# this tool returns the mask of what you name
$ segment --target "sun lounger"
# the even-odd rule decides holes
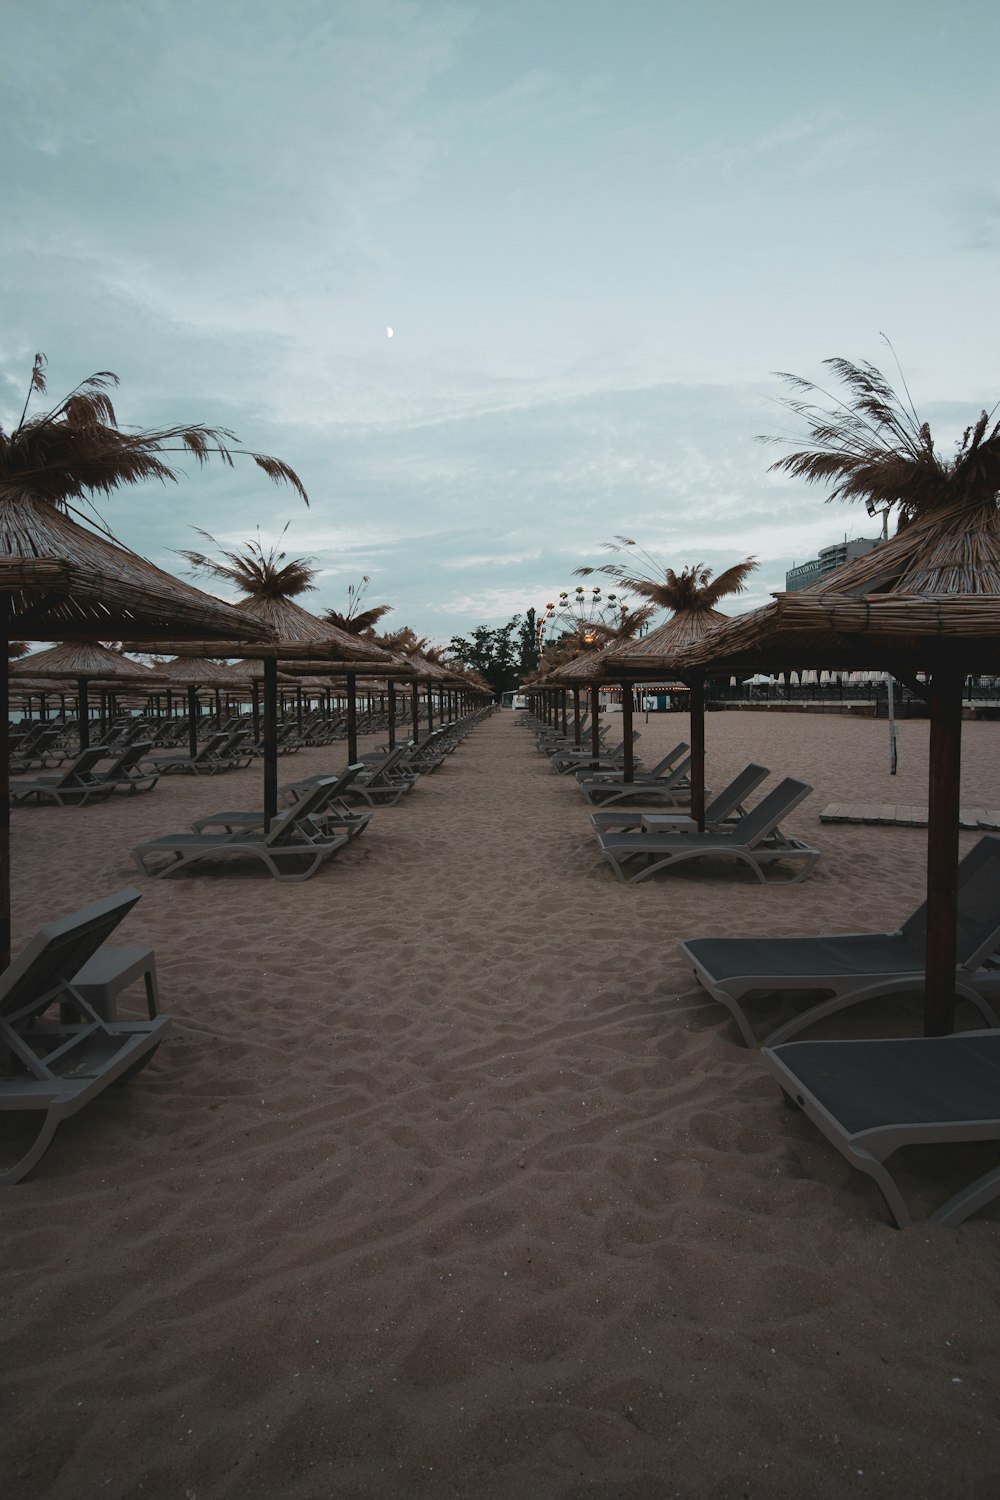
[[[158,1016],[146,1021],[119,1022],[104,1019],[74,985],[74,978],[101,950],[101,945],[141,896],[133,886],[42,928],[0,977],[0,1184],[16,1183],[39,1161],[62,1121],[79,1110],[111,1083],[123,1083],[147,1064],[170,1027],[169,1017]],[[19,1126],[30,1121],[38,1127],[27,1141]]]
[[[249,765],[253,757],[253,750],[245,748],[244,743],[248,736],[248,731],[241,728],[231,732],[219,731],[210,736],[194,756],[173,754],[169,752],[150,756],[146,762],[145,769],[166,775],[173,774],[190,774],[201,775],[216,774]]]
[[[81,806],[90,801],[105,799],[111,795],[113,787],[95,774],[95,766],[110,753],[105,746],[96,746],[84,751],[58,775],[39,777],[29,781],[10,782],[10,795],[12,806],[23,805],[31,802],[40,803],[52,802],[60,806]]]
[[[638,772],[627,782],[620,770],[614,773],[582,771],[577,773],[577,783],[586,799],[593,804],[609,806],[622,802],[647,799],[675,806],[690,801],[690,754],[678,759],[689,747],[682,741],[656,768],[657,774]]]
[[[624,758],[626,741],[624,739],[610,751],[601,751],[596,757],[592,751],[582,747],[559,750],[550,757],[550,763],[560,775],[581,770],[589,770],[596,774],[600,770],[620,771]],[[633,745],[641,736],[638,730],[632,732],[631,740]]]
[[[761,1049],[761,1058],[781,1086],[787,1100],[800,1108],[849,1163],[874,1179],[898,1228],[906,1228],[912,1218],[896,1182],[884,1161],[902,1147],[1000,1141],[1000,1030],[987,1030],[930,1038],[796,1042]],[[1000,1166],[992,1165],[929,1214],[930,1220],[952,1228],[1000,1195]]]
[[[785,778],[759,804],[725,832],[647,834],[643,831],[597,833],[601,853],[612,865],[618,878],[625,883],[638,883],[662,869],[673,869],[690,860],[711,857],[734,858],[750,867],[762,883],[766,880],[765,869],[778,862],[792,862],[799,866],[794,875],[781,877],[788,883],[796,883],[807,875],[820,857],[820,852],[796,838],[775,835],[781,819],[789,814],[812,790],[808,785],[792,778]]]
[[[697,832],[697,822],[687,814],[669,813],[654,809],[616,807],[608,809],[602,808],[590,814],[593,825],[597,831],[622,831],[647,827],[652,831]],[[705,831],[720,832],[735,818],[741,817],[745,812],[744,802],[769,774],[768,768],[751,763],[705,807]]]
[[[157,784],[159,773],[155,771],[143,771],[139,764],[148,754],[152,746],[152,741],[140,741],[125,747],[107,769],[95,773],[95,780],[111,787],[112,791],[133,794],[144,791],[151,791]]]
[[[665,754],[654,766],[636,771],[634,779],[638,781],[651,782],[670,775],[673,771],[680,756],[690,748],[688,744],[682,741]],[[587,769],[577,769],[574,774],[579,782],[599,782],[622,783],[623,771],[620,765],[606,770],[591,771]]]
[[[360,768],[355,764],[341,777],[323,778],[326,789],[324,796],[312,804],[311,820],[325,833],[340,832],[353,840],[367,827],[375,814],[371,810],[360,812],[351,808],[338,792],[350,785]],[[222,812],[200,817],[191,824],[194,832],[203,833],[213,829],[225,832],[247,832],[264,829],[265,817],[263,810]],[[301,799],[278,811],[278,820],[296,816],[301,805]]]
[[[757,1044],[746,1006],[766,995],[802,992],[799,1014],[772,1029],[764,1043],[776,1046],[821,1019],[869,998],[924,990],[927,904],[923,903],[897,932],[805,937],[692,939],[678,945],[702,985],[732,1013],[748,1047]],[[958,869],[958,921],[956,993],[974,1004],[988,1024],[998,1024],[988,998],[1000,998],[1000,838],[986,836],[963,858]]]
[[[308,791],[286,815],[273,820],[267,833],[253,831],[216,834],[191,832],[164,836],[145,842],[131,851],[135,863],[144,874],[159,878],[195,864],[233,856],[259,859],[273,878],[289,881],[305,881],[350,841],[346,832],[326,833],[312,815],[328,795],[328,787],[337,778],[324,778]],[[160,855],[168,856],[166,864],[157,863]]]

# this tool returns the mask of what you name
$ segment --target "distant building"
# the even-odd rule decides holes
[[[828,574],[845,562],[852,560],[870,551],[878,545],[879,539],[858,538],[832,545],[820,550],[818,557],[786,571],[785,591],[795,591],[803,588]]]

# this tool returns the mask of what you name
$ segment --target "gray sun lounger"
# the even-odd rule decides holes
[[[1000,1030],[987,1030],[930,1038],[796,1042],[761,1049],[761,1058],[777,1080],[789,1102],[799,1107],[846,1160],[875,1181],[898,1228],[906,1228],[912,1218],[897,1184],[884,1161],[902,1147],[1000,1141]],[[936,1208],[928,1217],[942,1226],[953,1227],[1000,1195],[1000,1166],[994,1164]]]
[[[619,880],[635,884],[662,869],[673,869],[690,860],[710,857],[733,858],[749,866],[762,883],[766,881],[765,868],[775,863],[791,861],[799,866],[794,875],[781,877],[787,883],[796,883],[808,875],[821,853],[799,839],[778,834],[778,824],[813,790],[810,786],[793,778],[785,778],[754,808],[724,833],[647,833],[643,831],[603,832],[597,835],[602,854],[612,865]]]
[[[52,802],[60,806],[81,806],[91,801],[102,800],[111,795],[113,787],[96,775],[94,769],[100,761],[107,758],[110,752],[103,746],[94,746],[83,752],[59,775],[36,778],[30,781],[10,782],[10,797],[12,805],[23,805],[30,802],[41,803]]]
[[[748,1047],[757,1043],[747,1012],[748,1004],[770,994],[802,991],[800,1013],[776,1027],[765,1037],[765,1045],[777,1045],[819,1020],[866,999],[924,990],[927,904],[923,902],[897,932],[807,937],[751,938],[698,938],[678,945],[705,989],[730,1010]],[[1000,838],[985,836],[965,855],[958,868],[958,921],[956,994],[972,1003],[989,1025],[999,1024],[988,1000],[1000,996]]]
[[[337,793],[338,789],[350,784],[357,767],[350,767],[347,774],[338,778],[326,778],[326,795],[312,806],[311,818],[324,833],[341,832],[352,840],[361,834],[375,815],[372,810],[355,811]],[[265,816],[262,810],[222,812],[197,818],[191,825],[194,832],[201,833],[214,829],[229,832],[264,830]],[[279,821],[296,817],[301,801],[279,810],[277,816]]]
[[[707,831],[722,832],[735,819],[743,816],[745,812],[744,802],[769,774],[768,768],[751,763],[705,807],[705,826]],[[665,813],[660,809],[615,807],[607,809],[602,808],[591,814],[592,825],[600,832],[643,828],[645,817],[652,815],[657,819],[656,830],[662,832],[697,832],[697,822],[688,814]],[[671,827],[663,827],[668,821]]]
[[[313,812],[329,795],[328,788],[337,778],[325,778],[316,783],[286,815],[275,819],[267,833],[255,831],[216,834],[192,832],[165,836],[145,842],[131,851],[138,868],[148,876],[161,877],[206,860],[226,859],[230,856],[255,858],[262,862],[273,878],[289,881],[304,881],[316,873],[318,869],[350,841],[344,832],[325,833],[321,826],[321,819],[313,819]],[[169,856],[166,863],[158,864],[159,855]]]
[[[143,771],[138,763],[147,756],[152,747],[152,741],[142,741],[131,744],[122,750],[112,764],[106,770],[95,773],[98,781],[111,787],[112,791],[133,794],[154,789],[159,779],[158,771]]]
[[[18,1182],[40,1159],[61,1123],[110,1085],[125,1082],[147,1064],[169,1028],[169,1017],[158,1016],[146,1021],[105,1020],[74,986],[74,977],[102,948],[103,943],[141,896],[133,886],[62,919],[45,925],[0,976],[0,1185]],[[15,1119],[38,1126],[29,1139]]]
[[[689,773],[692,757],[687,755],[665,774],[650,779],[638,774],[632,781],[625,781],[620,774],[613,779],[605,777],[578,778],[578,786],[589,803],[605,807],[609,807],[626,801],[645,800],[667,803],[670,807],[690,802],[690,782]]]
[[[589,770],[596,773],[601,770],[620,771],[623,763],[626,741],[623,737],[618,745],[608,751],[602,750],[595,756],[592,751],[581,747],[560,750],[550,757],[550,763],[559,774]],[[639,730],[633,730],[631,737],[633,747],[641,735]]]
[[[649,782],[671,775],[680,756],[690,749],[688,744],[682,741],[665,754],[653,767],[635,771],[635,779]],[[611,782],[621,783],[624,774],[622,767],[618,766],[604,770],[592,771],[588,769],[577,769],[574,773],[578,781]]]

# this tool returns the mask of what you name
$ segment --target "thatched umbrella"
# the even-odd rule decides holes
[[[13,639],[69,641],[120,639],[126,632],[142,642],[168,633],[185,638],[242,632],[252,641],[267,638],[267,628],[243,619],[230,608],[161,571],[108,536],[83,527],[64,513],[71,503],[152,478],[172,482],[178,475],[166,455],[183,452],[200,464],[215,456],[230,464],[241,450],[229,431],[200,425],[121,431],[107,391],[118,382],[110,371],[91,376],[47,412],[28,416],[32,397],[45,394],[44,356],[37,355],[19,421],[9,432],[0,427],[0,605],[5,649],[0,650],[0,966],[9,962],[10,932],[9,902],[8,665],[6,643]],[[295,472],[277,459],[251,452],[251,459],[273,480],[291,483],[306,498]]]
[[[666,673],[677,674],[680,653],[727,618],[714,607],[722,598],[745,591],[747,578],[756,567],[756,560],[750,556],[713,578],[711,570],[699,563],[678,571],[660,565],[631,539],[619,538],[608,547],[620,553],[636,548],[645,561],[645,571],[618,564],[606,564],[600,569],[641,595],[650,607],[671,609],[673,616],[651,633],[612,644],[601,654],[602,677],[622,683],[625,745],[625,781],[632,780],[632,690],[636,681],[657,681]],[[691,772],[691,811],[700,828],[704,827],[705,713],[704,700],[705,673],[693,670],[684,675],[690,694]],[[581,575],[591,573],[592,569],[580,569]]]
[[[938,457],[929,430],[872,366],[828,361],[849,389],[849,400],[831,411],[797,399],[787,404],[808,421],[816,447],[786,456],[776,466],[808,480],[836,481],[832,494],[898,509],[901,524],[893,537],[800,592],[776,595],[773,603],[723,625],[684,655],[695,669],[756,670],[794,655],[808,668],[864,669],[883,666],[930,701],[927,886],[926,1030],[929,1035],[949,1033],[954,1025],[962,691],[966,674],[1000,671],[1000,426],[985,413],[967,429],[951,460]],[[797,391],[815,391],[811,383],[795,380]],[[918,670],[929,674],[928,686],[916,682]]]
[[[195,570],[241,588],[243,596],[233,607],[241,616],[267,629],[274,644],[247,652],[239,641],[223,644],[207,642],[195,647],[172,641],[158,643],[156,650],[200,655],[259,656],[264,664],[264,803],[265,825],[277,814],[277,662],[311,664],[328,661],[397,668],[393,658],[378,647],[315,617],[295,602],[296,595],[312,589],[317,570],[307,558],[289,558],[276,544],[266,551],[258,537],[236,550],[221,549],[218,557],[184,549],[181,553]],[[357,722],[354,672],[349,670],[348,754],[351,761],[357,756]],[[215,539],[202,532],[216,546]]]
[[[10,675],[12,682],[28,679],[70,679],[76,684],[79,722],[79,747],[82,752],[89,747],[89,717],[88,684],[116,684],[142,689],[156,685],[156,675],[150,669],[96,642],[72,641],[60,643],[49,649],[21,659],[11,666]]]

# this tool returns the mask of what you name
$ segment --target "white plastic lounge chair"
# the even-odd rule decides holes
[[[302,881],[310,878],[328,860],[349,842],[347,833],[325,833],[311,814],[328,796],[328,787],[337,778],[324,778],[308,791],[286,815],[273,820],[267,833],[253,831],[216,834],[191,832],[164,836],[141,844],[131,851],[135,863],[144,874],[160,878],[193,864],[230,856],[251,857],[260,860],[273,878],[289,881]],[[159,855],[169,856],[166,863],[157,865]]]
[[[95,774],[94,767],[110,753],[105,746],[95,746],[81,753],[58,775],[10,783],[10,796],[12,805],[52,802],[60,806],[81,806],[90,801],[100,801],[111,795],[113,787]]]
[[[744,802],[769,774],[768,768],[751,763],[705,807],[705,826],[707,831],[721,832],[736,818],[743,816],[745,812]],[[661,810],[617,807],[606,809],[602,808],[590,814],[593,826],[599,831],[638,829],[645,826],[644,820],[651,815],[656,818],[656,831],[697,832],[697,822],[689,814],[665,813]]]
[[[1000,1031],[988,1030],[931,1038],[794,1042],[762,1049],[760,1057],[778,1081],[788,1101],[798,1106],[848,1161],[875,1181],[898,1228],[906,1228],[912,1218],[895,1180],[883,1163],[901,1147],[1000,1141]],[[1000,1166],[994,1165],[945,1201],[928,1216],[937,1223],[952,1228],[1000,1194]]]
[[[734,858],[750,867],[762,883],[766,880],[765,869],[778,861],[791,861],[800,866],[793,875],[782,877],[786,883],[798,883],[812,870],[821,853],[797,838],[781,836],[780,841],[770,841],[781,821],[813,790],[809,785],[791,778],[785,778],[754,808],[724,833],[648,833],[641,831],[597,833],[599,846],[620,880],[627,883],[638,883],[662,869],[673,869],[694,858],[723,857]]]
[[[689,960],[700,983],[732,1013],[748,1047],[757,1044],[746,1006],[766,995],[787,992],[803,992],[800,1013],[776,1027],[765,1037],[765,1045],[778,1045],[820,1019],[875,996],[923,990],[926,941],[926,903],[921,904],[897,932],[806,937],[752,938],[697,938],[680,943],[680,952]],[[956,993],[974,1004],[989,1025],[999,1024],[987,998],[1000,995],[1000,838],[986,836],[964,857],[958,868],[958,923]]]
[[[74,978],[141,896],[133,886],[63,919],[44,925],[0,977],[0,1184],[16,1183],[39,1161],[62,1121],[78,1111],[110,1084],[125,1082],[147,1064],[171,1025],[168,1017],[158,1015],[147,1021],[105,1021],[73,985]]]

